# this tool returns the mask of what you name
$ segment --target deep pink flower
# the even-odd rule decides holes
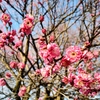
[[[28,36],[31,32],[31,30],[33,26],[33,20],[34,20],[33,16],[27,14],[25,19],[24,19],[23,23],[20,28],[20,32],[25,32]]]
[[[55,39],[54,35],[50,35],[50,42],[53,42]]]
[[[67,67],[68,66],[72,63],[64,57],[61,59],[61,66]]]
[[[43,34],[46,34],[46,29],[43,28],[42,31]]]
[[[11,77],[11,73],[7,72],[6,71],[5,77],[8,79],[12,78]]]
[[[80,60],[82,57],[83,52],[82,51],[80,47],[76,46],[71,46],[67,48],[66,51],[65,55],[66,59],[72,62],[72,63]]]
[[[55,43],[51,43],[47,45],[48,54],[53,58],[59,57],[60,55],[60,50],[59,46]]]
[[[9,14],[3,13],[1,17],[1,18],[5,25],[10,21],[10,17]]]
[[[11,61],[10,64],[11,69],[12,68],[16,68],[17,66],[17,62],[15,61]]]
[[[5,44],[4,40],[0,40],[0,48],[4,47],[5,45]]]
[[[0,36],[1,38],[2,36],[2,39],[6,40],[7,36],[5,33],[1,33]]]
[[[0,78],[0,86],[2,86],[6,85],[5,79],[4,78]]]
[[[66,84],[68,84],[68,79],[65,75],[62,79],[62,82]]]
[[[25,64],[21,62],[17,64],[17,65],[19,69],[24,69],[25,68]]]
[[[43,22],[44,20],[44,16],[41,15],[39,18],[40,22]]]
[[[25,17],[24,22],[23,24],[25,29],[31,29],[33,25],[33,22],[27,18],[26,19]]]
[[[40,69],[42,77],[47,78],[49,76],[50,76],[51,65],[50,67],[49,65],[44,68],[42,68]]]
[[[19,91],[18,94],[18,96],[23,97],[25,95],[26,91],[27,90],[25,86],[22,86]]]

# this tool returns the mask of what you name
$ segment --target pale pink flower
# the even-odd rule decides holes
[[[9,14],[3,13],[1,17],[1,18],[5,25],[10,21],[10,17]]]
[[[10,64],[11,69],[12,68],[16,68],[17,66],[17,62],[15,61],[11,61]]]
[[[44,20],[44,16],[41,15],[39,18],[40,22],[43,22]]]
[[[93,52],[94,57],[97,58],[99,55],[99,51],[95,50]]]
[[[17,65],[19,69],[24,69],[25,68],[25,64],[21,62],[17,64]]]
[[[98,72],[94,74],[94,77],[95,79],[100,81],[100,72]]]
[[[25,86],[22,86],[19,91],[18,94],[18,96],[23,97],[25,95],[26,91],[27,90]]]
[[[5,77],[8,79],[12,78],[11,77],[11,73],[7,72],[6,71]]]
[[[66,51],[65,55],[66,59],[72,62],[72,63],[80,60],[82,57],[83,52],[82,51],[80,47],[76,46],[71,46],[67,48]]]
[[[53,42],[55,39],[54,35],[50,35],[50,42]]]
[[[0,78],[0,86],[5,86],[6,84],[5,79],[4,78]]]

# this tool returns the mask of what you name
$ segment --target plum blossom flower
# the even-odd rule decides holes
[[[33,26],[33,20],[34,20],[33,16],[32,16],[28,14],[27,14],[25,19],[24,19],[23,23],[20,28],[20,32],[25,32],[28,36],[31,32],[31,30]]]
[[[24,69],[25,68],[25,64],[21,62],[17,64],[17,65],[19,69]]]
[[[5,79],[4,78],[0,78],[0,86],[5,86],[6,84]]]
[[[87,52],[86,56],[88,60],[90,60],[94,57],[93,53],[89,51],[90,52]]]
[[[2,1],[3,0],[0,0],[0,4]]]
[[[54,58],[61,56],[60,55],[60,51],[59,46],[55,43],[51,43],[47,45],[47,49],[50,56]]]
[[[39,52],[40,58],[41,56],[46,64],[54,62],[53,61],[53,60],[60,56],[60,50],[57,44],[55,43],[51,43],[46,46],[45,44],[42,44],[42,47],[40,46],[41,47]]]
[[[97,58],[99,55],[99,51],[95,50],[93,52],[94,57]]]
[[[11,61],[10,64],[11,69],[12,68],[16,68],[17,66],[17,62],[15,61]]]
[[[84,83],[81,79],[77,77],[77,78],[74,79],[74,87],[79,88],[80,88],[84,87]]]
[[[61,67],[59,64],[56,64],[53,68],[53,73],[55,73],[59,71]]]
[[[51,65],[50,67],[49,65],[44,68],[42,68],[40,69],[42,77],[48,78],[46,77],[50,76]]]
[[[62,58],[60,64],[61,62],[61,66],[67,67],[68,66],[72,63],[64,57]]]
[[[66,59],[73,63],[74,62],[79,61],[82,57],[82,53],[83,55],[81,48],[77,46],[71,46],[67,48],[66,51],[65,55]]]
[[[6,71],[5,77],[8,79],[12,78],[11,77],[11,73],[7,72]]]
[[[22,86],[19,91],[18,94],[18,96],[23,97],[25,95],[26,91],[27,90],[25,86]]]
[[[100,81],[100,72],[98,72],[94,74],[94,78],[99,81]]]
[[[4,23],[5,25],[10,21],[10,17],[9,14],[3,13],[1,17],[1,19]]]
[[[66,84],[68,83],[68,79],[65,75],[62,79],[62,82]]]
[[[17,41],[19,42],[15,43],[15,46],[13,47],[18,48],[21,46],[22,46],[22,41]]]

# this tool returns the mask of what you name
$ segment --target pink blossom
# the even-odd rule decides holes
[[[4,47],[5,43],[4,40],[0,40],[0,48]]]
[[[24,32],[23,33],[25,32],[28,36],[31,32],[31,30],[33,26],[33,20],[34,20],[33,16],[27,14],[25,19],[24,19],[23,23],[20,28],[20,32]]]
[[[11,61],[10,64],[11,69],[12,68],[16,68],[17,66],[17,62],[15,61]]]
[[[44,68],[42,68],[40,69],[42,77],[48,78],[46,77],[50,76],[51,65],[50,67],[49,65]]]
[[[10,17],[9,14],[3,13],[1,17],[1,18],[5,25],[10,21]]]
[[[64,57],[61,59],[61,66],[67,67],[68,66],[72,63]]]
[[[0,4],[2,1],[3,0],[0,0]]]
[[[82,53],[83,55],[81,48],[77,46],[71,46],[66,49],[66,54],[65,55],[66,59],[72,62],[72,63],[78,61],[82,58]]]
[[[19,42],[15,43],[15,46],[13,47],[18,48],[21,46],[22,46],[22,41],[17,41]]]
[[[6,85],[5,79],[4,78],[0,78],[0,86],[2,86]]]
[[[56,64],[53,68],[53,73],[55,73],[59,71],[61,67],[59,64]]]
[[[42,31],[43,34],[46,34],[46,29],[43,28]]]
[[[31,29],[33,25],[33,23],[29,18],[25,18],[23,24],[25,29]]]
[[[62,82],[66,84],[68,84],[68,79],[65,75],[62,79]]]
[[[90,52],[87,52],[86,56],[88,59],[89,60],[90,60],[95,56],[91,53],[93,52],[88,51]]]
[[[23,97],[25,95],[26,91],[27,90],[25,86],[22,86],[19,91],[18,94],[18,96]]]
[[[99,55],[99,51],[95,50],[93,52],[94,57],[97,58]]]
[[[100,72],[98,72],[94,74],[94,77],[95,79],[100,81]]]
[[[12,30],[11,35],[14,36],[16,35],[16,30]]]
[[[41,15],[39,18],[40,22],[43,22],[44,20],[44,16]]]
[[[47,45],[48,54],[53,58],[59,57],[60,55],[60,51],[59,46],[55,43],[51,43]]]
[[[6,40],[7,36],[5,33],[1,33],[0,35],[2,38],[2,39]]]
[[[28,14],[27,13],[25,17],[28,18],[32,23],[34,21],[34,17],[32,15]]]
[[[25,64],[21,62],[17,64],[17,65],[19,69],[24,69],[25,68]]]
[[[11,73],[7,72],[6,71],[5,77],[8,79],[12,78],[11,77]]]
[[[54,35],[50,35],[50,42],[53,42],[55,38]]]

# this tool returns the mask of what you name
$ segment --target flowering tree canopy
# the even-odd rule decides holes
[[[90,100],[99,94],[100,88],[100,29],[100,0],[0,0],[0,100]]]

